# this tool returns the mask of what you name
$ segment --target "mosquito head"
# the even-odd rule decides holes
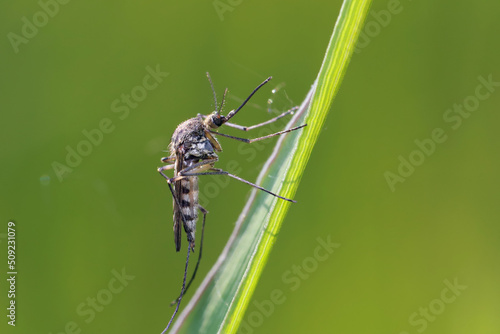
[[[223,95],[222,100],[218,109],[213,112],[209,115],[208,115],[204,121],[206,125],[212,129],[215,129],[219,127],[227,121],[226,117],[221,115],[220,113],[223,107],[228,89],[226,88]]]
[[[225,117],[221,115],[220,115],[219,111],[214,111],[206,117],[204,121],[205,125],[209,127],[211,129],[216,129],[220,127],[225,121]]]

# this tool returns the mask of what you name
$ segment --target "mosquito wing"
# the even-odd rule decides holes
[[[181,180],[174,182],[174,194],[175,198],[173,198],[173,221],[174,239],[177,252],[180,251],[181,243],[181,230],[183,225],[182,221],[182,217],[181,208],[176,204],[181,201]],[[175,163],[174,176],[177,176],[179,172],[183,169],[184,162],[182,154],[176,154],[176,159]]]

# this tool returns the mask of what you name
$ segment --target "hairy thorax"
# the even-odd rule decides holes
[[[197,118],[192,118],[182,123],[177,127],[172,136],[169,148],[172,156],[182,153],[184,162],[188,165],[195,161],[209,159],[218,157],[211,142],[207,136],[208,129],[200,118],[196,117]],[[216,140],[213,136],[211,140]]]

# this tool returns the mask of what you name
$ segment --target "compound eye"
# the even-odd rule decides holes
[[[223,120],[221,116],[219,115],[221,114],[214,114],[212,117],[212,121],[214,125],[218,127],[222,125],[223,124]]]

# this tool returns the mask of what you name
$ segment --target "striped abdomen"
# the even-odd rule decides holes
[[[174,213],[173,217],[174,223],[174,231],[176,250],[179,251],[181,243],[181,226],[183,226],[186,233],[188,242],[190,242],[192,250],[194,249],[195,243],[195,238],[196,224],[198,216],[198,177],[194,176],[189,176],[174,183],[174,191],[178,200],[174,199],[173,203],[174,207]],[[177,204],[178,201],[179,207]]]

